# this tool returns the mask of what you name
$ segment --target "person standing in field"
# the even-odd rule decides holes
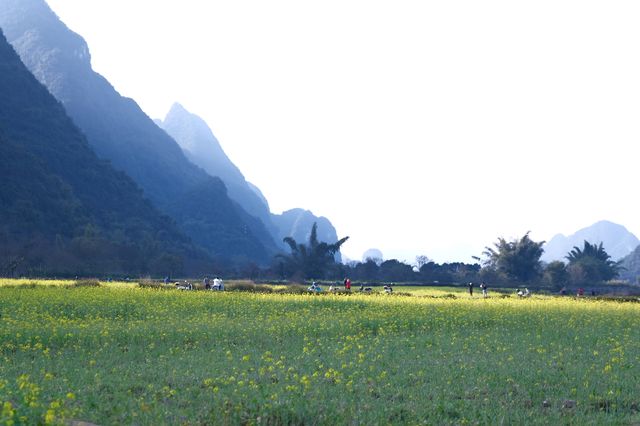
[[[345,278],[344,282],[345,290],[350,291],[351,289],[351,280],[349,278]]]
[[[484,282],[482,282],[480,286],[481,290],[482,288],[483,297],[485,297],[485,299],[488,295],[488,287],[486,283]]]
[[[474,285],[473,282],[469,282],[468,286],[469,288],[469,292],[470,296],[473,296],[473,289]]]
[[[206,290],[210,290],[211,288],[210,281],[208,277],[205,277],[203,281],[204,287]]]
[[[222,281],[219,277],[216,276],[214,279],[213,284],[213,289],[221,291],[224,290],[224,285]]]

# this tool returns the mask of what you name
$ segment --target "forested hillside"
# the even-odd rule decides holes
[[[113,169],[108,162],[98,159],[81,133],[67,115],[63,107],[31,74],[0,32],[0,146],[0,165],[3,175],[0,192],[0,269],[3,274],[31,272],[42,275],[98,273],[125,274],[150,272],[179,273],[186,267],[193,270],[206,267],[206,259],[177,228],[171,219],[162,215],[142,196],[142,192],[128,176]]]

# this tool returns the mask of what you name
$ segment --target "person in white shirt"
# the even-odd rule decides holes
[[[224,290],[224,286],[223,282],[219,277],[215,277],[213,281],[213,284],[212,289],[221,291]]]

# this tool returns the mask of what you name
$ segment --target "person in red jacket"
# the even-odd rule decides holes
[[[351,280],[349,278],[345,278],[344,282],[345,290],[350,291],[351,287]]]

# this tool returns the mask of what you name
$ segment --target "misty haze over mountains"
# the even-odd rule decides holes
[[[286,250],[287,246],[282,241],[284,237],[292,237],[298,241],[306,241],[310,234],[313,223],[317,223],[317,232],[320,240],[334,244],[338,239],[335,228],[327,218],[314,216],[312,212],[302,209],[292,209],[279,214],[271,214],[268,202],[258,187],[247,181],[241,172],[226,155],[210,128],[202,118],[188,111],[181,105],[177,103],[172,106],[164,120],[156,120],[157,124],[161,126],[181,147],[187,157],[195,164],[201,167],[209,174],[221,178],[229,190],[229,196],[251,214],[259,218],[265,225],[281,248]],[[340,260],[339,252],[335,259]]]
[[[575,247],[582,247],[585,240],[593,244],[603,243],[603,246],[613,260],[618,261],[631,253],[634,249],[640,245],[640,240],[623,226],[607,221],[600,221],[590,226],[582,229],[568,236],[561,234],[555,236],[543,246],[544,252],[541,260],[547,262],[556,261],[554,260],[566,261],[567,254]]]

